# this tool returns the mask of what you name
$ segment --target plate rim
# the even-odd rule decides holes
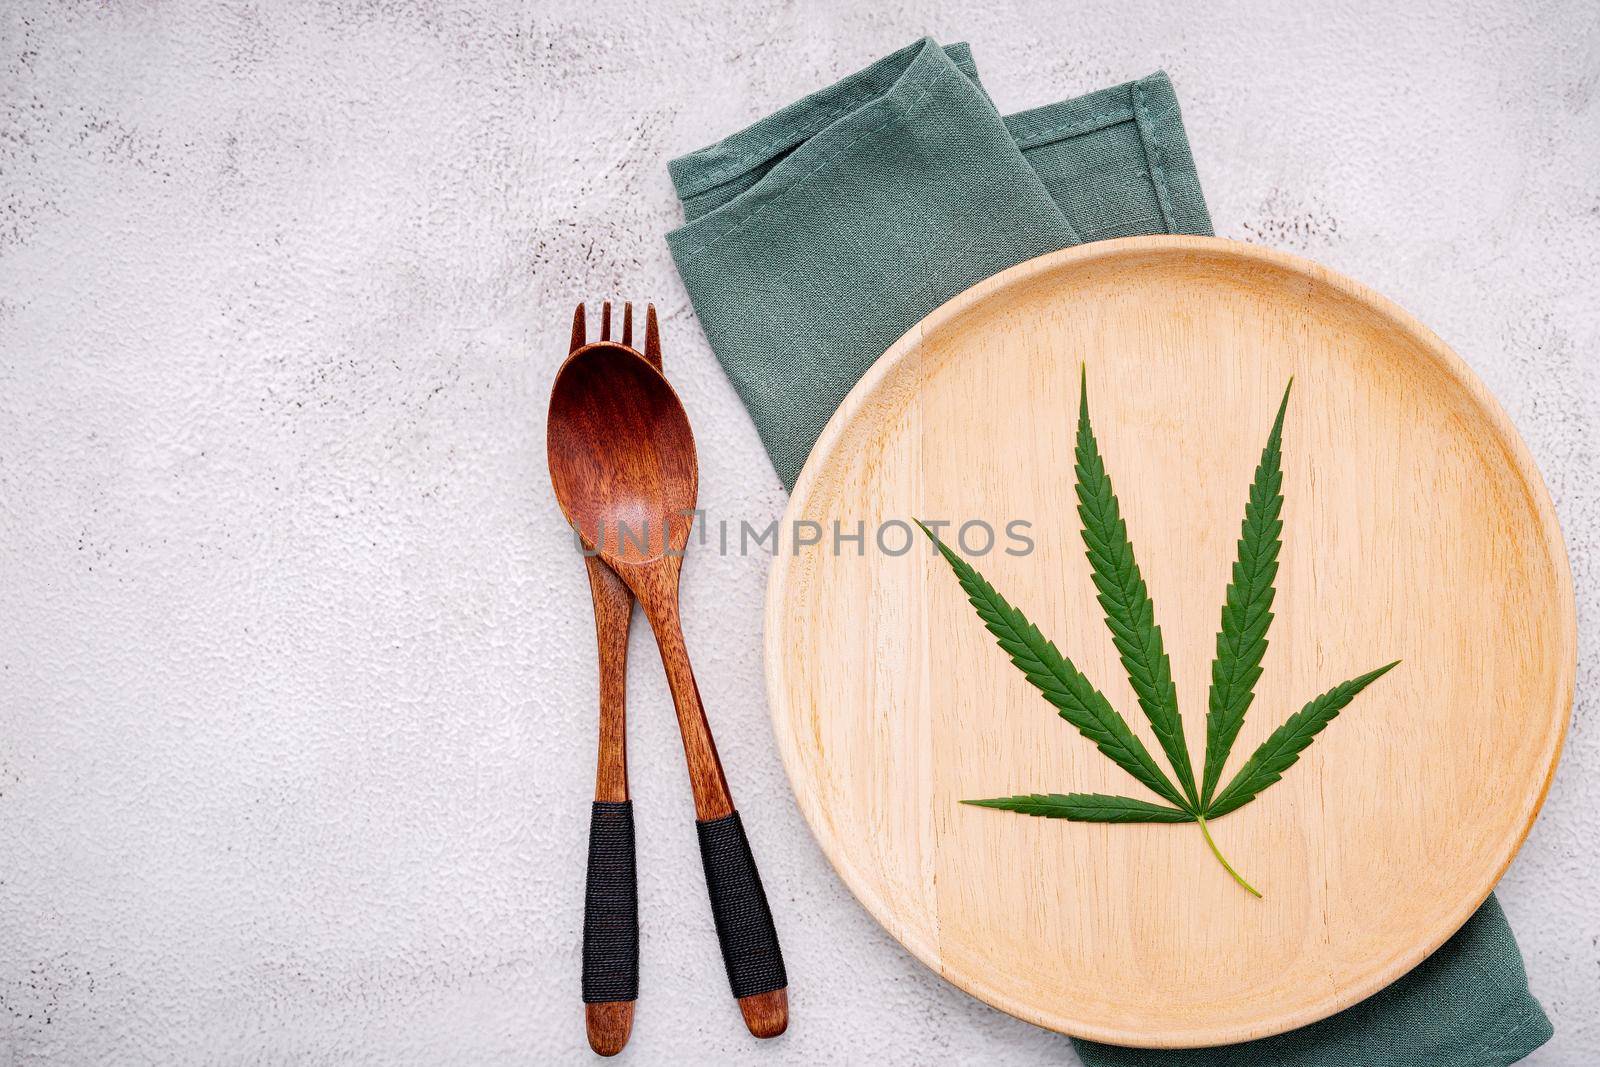
[[[1153,235],[1100,241],[1048,253],[1001,271],[947,300],[900,336],[849,391],[816,441],[784,509],[781,528],[789,528],[812,494],[822,463],[881,384],[925,337],[996,293],[1040,275],[1129,254],[1202,252],[1275,268],[1324,285],[1384,315],[1420,343],[1443,372],[1466,392],[1486,417],[1535,505],[1541,537],[1556,569],[1563,648],[1559,656],[1563,672],[1557,698],[1560,722],[1549,751],[1543,782],[1520,831],[1482,889],[1434,923],[1428,937],[1395,954],[1364,978],[1301,1008],[1255,1025],[1240,1024],[1155,1032],[1100,1025],[1064,1010],[1042,1011],[1009,996],[976,977],[945,969],[935,940],[909,931],[848,857],[839,839],[823,831],[828,821],[816,790],[801,790],[803,764],[794,743],[788,696],[780,674],[788,643],[780,637],[788,617],[783,596],[797,555],[778,551],[769,574],[763,613],[763,672],[769,716],[786,777],[813,839],[853,896],[885,931],[930,970],[966,993],[1018,1019],[1074,1037],[1137,1048],[1195,1048],[1230,1044],[1281,1034],[1327,1018],[1381,991],[1426,959],[1458,931],[1492,893],[1527,838],[1545,802],[1570,728],[1577,664],[1576,604],[1566,545],[1548,488],[1525,442],[1497,400],[1469,365],[1420,320],[1380,293],[1310,259],[1274,249],[1216,237]]]

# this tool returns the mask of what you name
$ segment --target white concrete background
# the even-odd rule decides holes
[[[575,299],[655,298],[665,311],[666,359],[700,435],[703,502],[763,522],[785,502],[756,436],[701,337],[661,239],[678,217],[664,163],[922,34],[969,40],[1000,107],[1018,110],[1165,68],[1176,82],[1218,232],[1311,255],[1394,296],[1450,341],[1502,400],[1543,468],[1569,538],[1583,624],[1579,699],[1564,761],[1542,816],[1501,891],[1557,1037],[1528,1062],[1546,1067],[1600,1063],[1600,719],[1596,610],[1600,603],[1600,315],[1600,11],[1591,3],[1139,5],[884,1],[870,4],[592,2],[564,7],[456,2],[60,4],[23,1],[0,10],[0,1063],[584,1063],[576,982],[596,684],[585,578],[570,552],[543,468],[543,407]],[[765,719],[759,640],[765,561],[699,555],[686,568],[686,627],[733,786],[755,838],[794,976],[792,1032],[769,1047],[750,1042],[727,995],[703,893],[678,742],[648,632],[635,629],[632,746],[640,835],[644,993],[628,1058],[637,1063],[1073,1063],[1069,1042],[971,1001],[911,960],[854,902],[817,851],[790,798]]]

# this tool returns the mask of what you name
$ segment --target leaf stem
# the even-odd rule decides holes
[[[1220,851],[1209,833],[1205,818],[1197,815],[1196,820],[1208,846],[1219,862],[1238,884],[1257,898],[1262,898],[1262,894],[1245,880],[1229,863]]]

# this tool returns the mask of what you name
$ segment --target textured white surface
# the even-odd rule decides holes
[[[1600,716],[1596,610],[1600,603],[1600,312],[1600,12],[1593,4],[1205,5],[931,3],[510,5],[345,1],[329,4],[61,5],[23,1],[0,10],[0,1064],[181,1062],[518,1063],[586,1060],[576,989],[595,686],[587,590],[545,480],[542,411],[575,299],[655,298],[665,313],[666,360],[699,432],[703,502],[725,515],[765,522],[784,499],[748,421],[700,336],[661,239],[678,217],[664,163],[922,34],[973,42],[980,69],[1003,111],[1039,104],[1164,68],[1174,77],[1218,232],[1311,255],[1391,295],[1435,328],[1485,378],[1527,438],[1555,497],[1570,545],[1582,627],[1578,709],[1548,805],[1501,891],[1557,1037],[1529,1062],[1546,1067],[1600,1062]],[[636,626],[631,684],[633,780],[639,823],[644,966],[632,1061],[1069,1064],[1071,1045],[959,994],[911,959],[857,907],[818,853],[792,803],[765,720],[758,636],[765,561],[701,554],[686,567],[687,634],[731,781],[755,842],[789,958],[795,1025],[777,1044],[753,1048],[727,995],[703,892],[678,741],[648,631]]]

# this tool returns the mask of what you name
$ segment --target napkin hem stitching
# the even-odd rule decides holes
[[[1497,1067],[1506,1062],[1496,1057],[1492,1062],[1481,1060],[1482,1055],[1533,1024],[1543,1020],[1548,1027],[1548,1018],[1539,1006],[1514,1011],[1508,1024],[1493,1031],[1473,1048],[1471,1054],[1474,1058],[1474,1062],[1482,1062],[1492,1067]]]
[[[1019,149],[1025,151],[1135,120],[1136,116],[1131,107],[1123,105],[1114,109],[1081,117],[1060,125],[1030,132],[1027,137],[1017,139]]]
[[[1142,82],[1133,82],[1131,93],[1134,117],[1149,168],[1149,174],[1155,193],[1164,228],[1170,233],[1175,229],[1175,210],[1163,163],[1164,146],[1149,112],[1145,90]]]

